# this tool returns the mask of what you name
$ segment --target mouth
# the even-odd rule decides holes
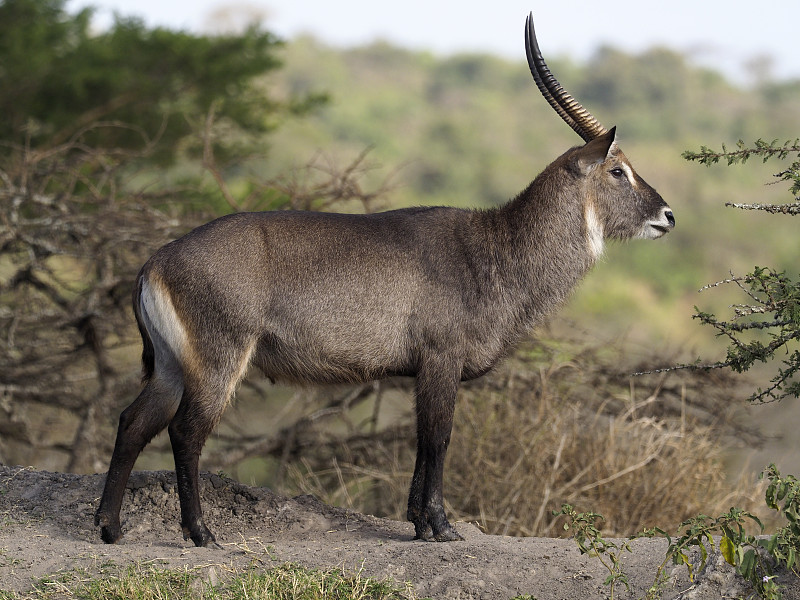
[[[675,219],[671,210],[665,206],[659,219],[648,222],[643,229],[641,237],[652,239],[658,239],[666,234],[675,227]]]
[[[659,221],[646,223],[640,232],[636,237],[642,239],[649,239],[653,240],[658,239],[670,232],[673,227],[672,223]]]
[[[650,227],[656,231],[654,238],[658,238],[664,235],[670,231],[671,227],[666,226],[658,224],[651,224]]]

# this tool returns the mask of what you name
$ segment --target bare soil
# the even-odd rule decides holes
[[[25,594],[39,578],[78,568],[94,572],[110,562],[121,566],[141,560],[167,568],[191,566],[203,577],[214,580],[222,567],[257,565],[264,568],[288,562],[319,568],[342,568],[365,576],[411,582],[420,597],[503,600],[526,593],[540,600],[608,598],[607,573],[596,558],[582,556],[573,540],[541,538],[514,538],[483,534],[476,526],[461,521],[455,524],[465,541],[440,543],[413,541],[412,525],[327,506],[310,496],[289,498],[204,472],[201,493],[207,524],[215,534],[220,547],[197,548],[182,539],[174,474],[167,471],[133,472],[129,483],[122,514],[125,536],[119,545],[103,545],[92,520],[105,476],[53,473],[0,465],[0,589]],[[662,597],[701,600],[747,597],[748,589],[717,554],[691,583],[684,568],[670,567],[670,579]],[[623,562],[632,589],[614,594],[618,599],[638,598],[647,593],[667,547],[664,540],[636,540]],[[791,586],[785,593],[787,600],[800,600],[800,589]]]

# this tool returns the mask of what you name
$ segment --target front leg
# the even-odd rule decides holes
[[[438,358],[424,364],[417,376],[416,393],[417,441],[417,456],[410,490],[407,517],[415,525],[415,538],[430,541],[453,541],[463,539],[447,520],[443,504],[443,468],[451,434],[455,402],[460,374],[460,369],[455,362],[447,362]]]

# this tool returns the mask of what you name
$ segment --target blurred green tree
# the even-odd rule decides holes
[[[47,462],[52,467],[86,471],[102,469],[109,436],[102,432],[116,419],[119,404],[134,395],[138,369],[130,352],[137,342],[128,300],[137,270],[152,251],[210,216],[267,202],[279,207],[292,201],[292,193],[263,181],[243,202],[225,181],[237,174],[225,166],[245,161],[267,147],[271,130],[288,117],[316,105],[319,95],[290,96],[276,101],[262,75],[279,67],[277,38],[254,27],[238,35],[208,36],[145,27],[140,21],[118,17],[110,30],[96,34],[90,27],[91,9],[68,14],[64,0],[0,0],[0,203],[0,427],[0,461]],[[203,180],[200,165],[215,177]],[[22,458],[18,451],[40,453]]]
[[[144,140],[161,142],[149,159],[160,164],[178,157],[176,149],[198,156],[205,148],[201,139],[189,135],[203,128],[210,113],[227,134],[214,136],[214,151],[220,158],[240,150],[243,143],[257,143],[278,123],[282,114],[304,111],[320,99],[311,95],[281,102],[269,97],[265,90],[253,85],[255,78],[280,66],[276,53],[280,43],[273,34],[253,27],[238,35],[204,36],[158,28],[149,30],[140,20],[117,16],[109,30],[96,34],[91,27],[91,8],[72,14],[65,11],[65,0],[1,0],[0,5],[0,114],[0,138],[7,143],[0,152],[7,155],[13,151],[9,143],[45,149],[78,140],[93,148],[140,148]]]

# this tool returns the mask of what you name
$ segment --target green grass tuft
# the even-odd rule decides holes
[[[24,596],[9,592],[0,591],[0,600],[19,600],[26,598],[45,600],[237,600],[260,598],[275,600],[412,600],[418,599],[409,584],[400,584],[390,580],[379,580],[363,577],[360,571],[350,573],[337,569],[323,570],[311,569],[289,563],[266,570],[255,568],[231,571],[229,566],[225,567],[224,574],[218,576],[215,568],[204,568],[167,569],[136,563],[121,569],[105,568],[99,575],[80,570],[57,574],[41,579],[30,593]]]

